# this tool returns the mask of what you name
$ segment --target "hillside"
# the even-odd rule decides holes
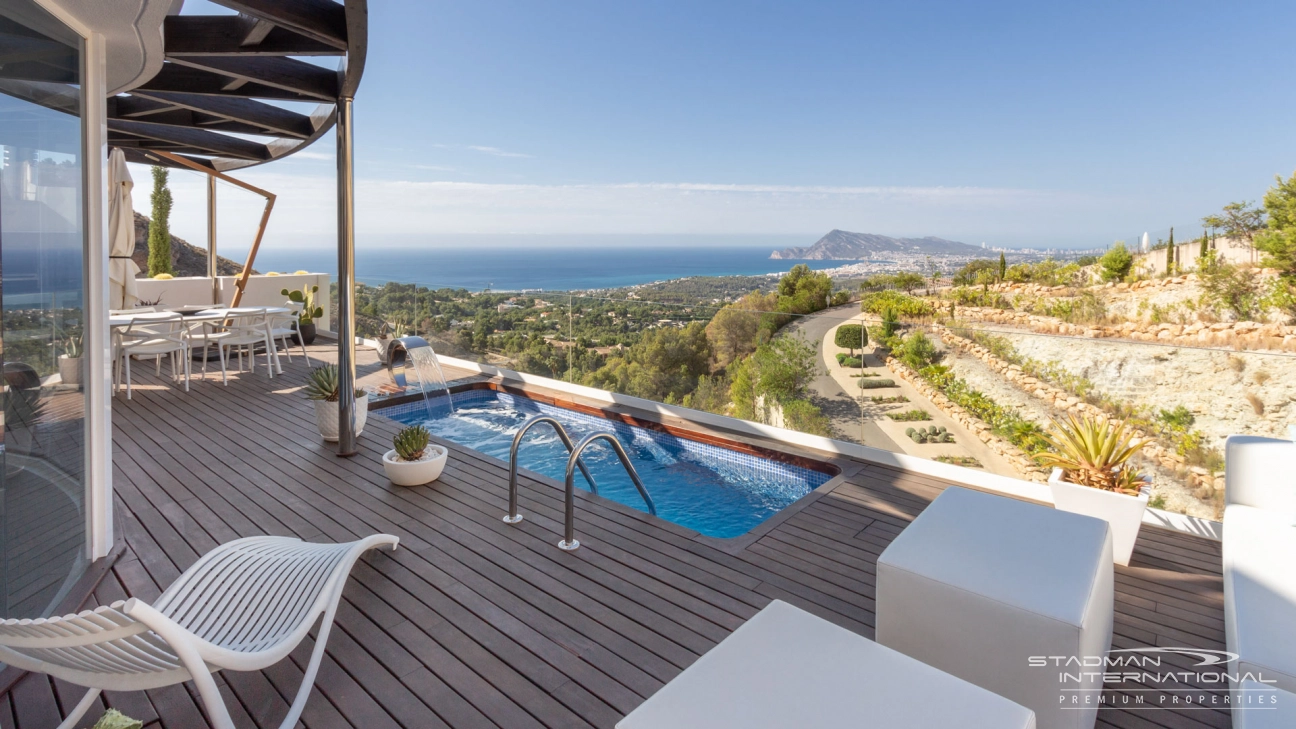
[[[935,237],[913,238],[894,238],[882,235],[857,233],[834,229],[809,247],[795,247],[773,252],[770,259],[836,260],[857,260],[866,259],[878,254],[897,253],[939,255],[984,256],[989,254],[985,249],[967,244]]]
[[[207,251],[172,235],[171,240],[171,251],[173,275],[177,277],[207,276]],[[148,234],[149,218],[135,211],[134,217],[135,231],[135,248],[131,257],[140,268],[138,277],[148,277]],[[220,276],[235,276],[243,271],[243,264],[218,255],[217,269]]]

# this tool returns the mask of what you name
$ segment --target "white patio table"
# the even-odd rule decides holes
[[[146,311],[135,313],[113,315],[109,317],[109,326],[114,329],[128,326],[134,323],[146,323],[151,319],[158,320],[173,316],[178,312],[185,324],[195,324],[216,321],[260,311],[273,315],[287,313],[291,310],[286,307],[249,307],[204,309],[193,314],[191,307],[186,307],[184,311]],[[282,369],[276,348],[271,355],[274,362],[276,374],[282,374]],[[202,334],[205,350],[207,343],[207,331],[205,327]],[[267,336],[269,336],[269,327],[267,319]]]

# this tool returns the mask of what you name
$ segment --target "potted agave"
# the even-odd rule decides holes
[[[313,343],[317,334],[316,319],[323,317],[323,308],[315,305],[315,295],[318,291],[318,285],[308,287],[304,286],[301,290],[290,290],[286,288],[281,291],[282,295],[286,296],[291,303],[300,304],[302,307],[298,315],[297,334],[301,344],[308,345]]]
[[[1041,465],[1053,468],[1049,481],[1056,508],[1105,520],[1112,529],[1114,562],[1121,565],[1128,565],[1149,499],[1146,479],[1128,461],[1146,443],[1137,441],[1127,431],[1125,423],[1095,418],[1067,415],[1062,421],[1054,421],[1054,428],[1044,436],[1052,450],[1035,457]]]
[[[338,408],[339,390],[338,371],[336,365],[327,364],[311,370],[305,390],[306,397],[314,402],[317,427],[325,441],[338,441],[339,413]],[[358,388],[355,392],[356,412],[356,436],[362,433],[367,417],[368,393]]]
[[[425,484],[439,478],[447,461],[448,451],[443,447],[430,443],[430,435],[427,429],[419,424],[402,429],[393,439],[393,449],[386,452],[383,456],[383,466],[387,477],[397,486],[413,486]]]
[[[64,353],[58,358],[58,370],[63,383],[69,385],[80,385],[83,379],[82,356],[82,347],[83,341],[80,335],[66,337],[64,341]]]

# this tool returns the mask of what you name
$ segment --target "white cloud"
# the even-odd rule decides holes
[[[522,158],[530,158],[532,155],[506,151],[496,147],[472,145],[468,145],[467,149],[492,155],[501,157]]]
[[[391,236],[482,233],[595,234],[808,234],[836,228],[891,234],[918,235],[1052,245],[1082,242],[1096,218],[1112,225],[1138,219],[1137,202],[1060,192],[975,187],[813,186],[678,182],[674,183],[542,184],[394,180],[383,178],[357,178],[356,226],[361,242]],[[315,176],[254,168],[235,175],[278,195],[265,244],[291,246],[307,239],[332,240],[336,230],[335,181],[331,175]],[[219,199],[221,247],[247,248],[264,203],[256,195],[222,185]],[[205,184],[199,175],[172,175],[175,204],[171,229],[199,245],[205,238]],[[137,184],[136,209],[148,212],[147,184]],[[147,181],[147,171],[140,168],[136,180]],[[1054,238],[1040,240],[1041,232]]]

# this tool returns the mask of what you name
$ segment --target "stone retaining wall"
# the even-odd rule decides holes
[[[1017,311],[982,307],[960,306],[956,310],[958,318],[1019,328],[1039,333],[1098,338],[1114,338],[1171,345],[1205,347],[1260,351],[1296,351],[1296,326],[1248,321],[1180,324],[1141,322],[1127,322],[1112,325],[1090,324],[1071,324],[1056,318]]]
[[[985,422],[967,411],[929,383],[910,368],[895,358],[888,356],[885,365],[898,377],[906,381],[944,413],[972,433],[994,452],[1007,460],[1024,479],[1042,483],[1047,482],[1048,472],[1040,467],[1023,451],[1005,439],[995,434]]]
[[[945,345],[977,358],[1008,381],[1060,412],[1105,419],[1110,417],[1107,412],[1062,389],[1028,374],[1018,365],[1003,360],[981,345],[952,333],[943,326],[935,324],[934,328]],[[1138,439],[1149,441],[1140,453],[1163,467],[1176,472],[1184,472],[1196,498],[1212,502],[1224,489],[1224,474],[1214,474],[1199,466],[1188,466],[1184,458],[1158,436],[1130,426]]]

